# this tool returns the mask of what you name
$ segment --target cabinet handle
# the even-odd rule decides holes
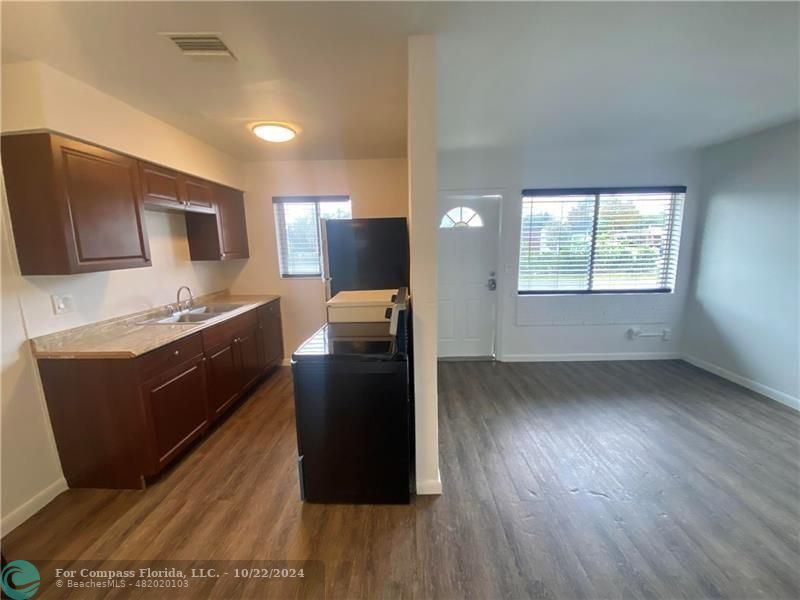
[[[179,350],[175,350],[174,353],[175,356],[179,356],[180,352]]]
[[[220,255],[221,258],[225,258],[226,254],[225,252],[221,252]]]

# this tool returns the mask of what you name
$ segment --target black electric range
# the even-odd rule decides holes
[[[413,386],[411,382],[410,353],[410,309],[405,309],[401,317],[397,335],[391,335],[388,323],[327,323],[302,344],[292,356],[294,383],[301,497],[308,502],[335,503],[408,503],[414,490]]]
[[[397,354],[396,336],[390,335],[388,323],[327,323],[316,332],[295,351],[292,358],[297,361],[342,359],[347,360],[392,360]]]

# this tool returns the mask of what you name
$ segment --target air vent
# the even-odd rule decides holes
[[[181,50],[184,55],[196,58],[216,58],[237,59],[217,33],[163,33],[163,35],[169,38]]]

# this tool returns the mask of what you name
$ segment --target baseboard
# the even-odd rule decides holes
[[[42,490],[22,505],[12,511],[7,515],[3,517],[0,526],[3,537],[27,520],[52,501],[57,496],[69,488],[66,481],[62,476]]]
[[[501,362],[553,362],[602,361],[659,360],[678,359],[683,357],[678,353],[674,352],[639,352],[635,353],[582,353],[560,354],[505,354],[496,358]]]
[[[442,495],[442,484],[440,478],[435,479],[421,480],[416,481],[417,490],[416,491],[417,495]]]
[[[800,411],[800,399],[733,372],[717,365],[690,355],[684,354],[681,358],[687,362],[697,367],[758,393],[792,408],[796,410]]]

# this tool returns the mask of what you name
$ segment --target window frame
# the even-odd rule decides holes
[[[300,196],[273,196],[272,199],[274,224],[275,228],[278,257],[278,266],[280,279],[320,279],[322,275],[322,250],[320,204],[327,202],[349,202],[352,216],[352,199],[350,195],[304,195]],[[281,249],[286,237],[286,230],[280,228],[275,212],[277,204],[290,204],[293,203],[316,204],[317,227],[316,232],[317,249],[319,256],[319,273],[284,273],[281,258]]]
[[[478,229],[484,227],[483,218],[475,208],[463,205],[459,205],[446,210],[440,219],[437,229],[443,229],[447,230],[454,229]],[[457,222],[450,214],[457,210],[459,210],[459,219]],[[463,218],[465,209],[473,214],[465,221]],[[452,224],[447,226],[444,225],[444,219],[449,219]],[[477,219],[475,224],[471,224],[474,219]]]
[[[572,188],[539,188],[522,190],[522,199],[540,197],[575,196],[594,196],[594,216],[592,222],[592,233],[589,263],[589,278],[590,286],[592,281],[597,241],[598,217],[601,195],[662,193],[677,194],[686,194],[688,186],[639,186],[637,187],[594,187]],[[641,289],[618,289],[596,290],[591,289],[579,290],[519,290],[519,271],[520,267],[518,262],[517,267],[517,296],[595,295],[624,294],[667,294],[674,293],[675,287]],[[676,252],[676,275],[677,273],[677,260],[680,250],[679,243]],[[675,211],[673,206],[671,218],[675,217]],[[520,223],[520,252],[522,243]],[[670,238],[674,227],[670,227]],[[521,203],[520,214],[522,210]]]

